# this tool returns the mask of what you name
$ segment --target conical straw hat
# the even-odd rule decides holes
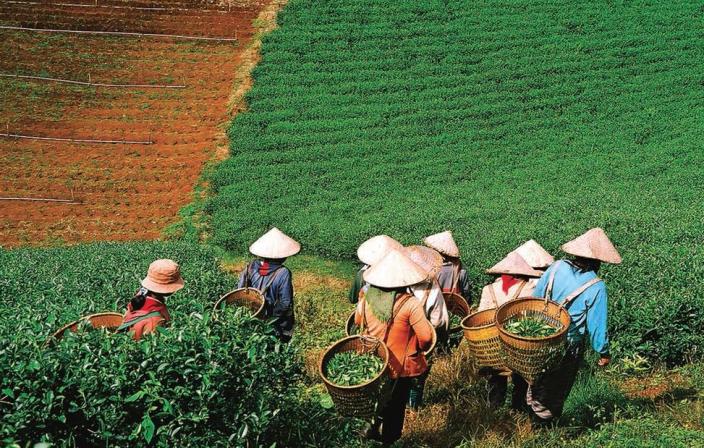
[[[575,256],[593,259],[612,264],[621,264],[622,258],[602,228],[593,228],[582,235],[564,244],[561,248],[564,252]]]
[[[457,258],[460,255],[459,250],[453,238],[451,231],[450,230],[429,236],[423,240],[426,246],[436,250],[442,254],[448,256]]]
[[[271,259],[283,259],[297,254],[301,248],[300,244],[279,230],[278,228],[274,227],[256,241],[249,247],[249,251],[253,254],[259,257]]]
[[[374,286],[384,288],[398,288],[405,287],[419,283],[427,279],[426,272],[398,249],[393,249],[380,261],[365,271],[363,275],[364,280]]]
[[[443,259],[440,253],[433,249],[425,246],[413,245],[405,248],[405,254],[414,262],[426,271],[429,277],[433,278],[438,274],[442,267],[443,263]]]
[[[391,249],[401,249],[403,246],[396,240],[386,235],[378,235],[367,240],[359,246],[357,253],[359,260],[368,265],[372,265],[378,263]]]
[[[544,269],[550,266],[554,262],[554,258],[538,243],[532,239],[527,241],[515,250],[531,267],[538,269]]]
[[[518,252],[514,251],[505,256],[506,257],[491,268],[486,271],[488,273],[498,275],[504,274],[529,276],[534,277],[540,277],[543,273],[532,268]]]

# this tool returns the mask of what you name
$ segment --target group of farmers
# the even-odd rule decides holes
[[[468,275],[461,262],[459,250],[450,230],[424,238],[423,245],[405,246],[387,235],[374,236],[360,246],[357,253],[362,265],[353,282],[348,299],[357,306],[354,319],[362,334],[375,337],[385,342],[389,350],[390,381],[385,389],[366,437],[390,445],[401,437],[407,404],[416,409],[422,402],[423,386],[430,367],[424,353],[433,344],[433,335],[441,342],[447,339],[450,317],[445,299],[448,293],[459,294],[471,305],[471,287]],[[497,278],[483,288],[476,311],[499,307],[505,303],[520,297],[548,298],[567,307],[572,321],[567,333],[568,349],[558,367],[529,384],[517,374],[510,375],[513,385],[512,408],[528,413],[536,425],[546,424],[559,417],[566,399],[574,383],[587,340],[600,356],[598,364],[605,367],[610,361],[607,327],[607,292],[603,281],[596,276],[602,263],[619,264],[622,258],[602,228],[594,228],[560,247],[570,257],[557,261],[534,240],[527,241],[485,272]],[[285,259],[300,252],[300,244],[274,227],[250,246],[250,252],[258,258],[248,264],[240,275],[238,286],[258,288],[265,297],[264,317],[271,318],[278,337],[285,342],[290,341],[295,326],[291,272],[284,265]],[[166,297],[184,286],[178,265],[170,260],[157,260],[151,264],[141,288],[129,304],[121,330],[132,331],[137,339],[170,319],[165,304]],[[505,372],[484,369],[482,373],[487,378],[489,406],[502,406],[506,397],[508,377]]]

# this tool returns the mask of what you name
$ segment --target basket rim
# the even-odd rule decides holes
[[[252,287],[244,287],[242,288],[238,288],[228,292],[221,296],[215,303],[213,307],[213,312],[216,313],[220,304],[228,297],[233,294],[242,291],[247,290],[251,290],[256,292],[263,297],[260,290]],[[264,297],[257,311],[251,315],[257,318],[264,308],[266,302]]]
[[[492,311],[496,314],[497,308],[491,308],[472,312],[462,319],[460,325],[463,330],[474,330],[485,329],[497,325],[495,317],[493,322],[484,325],[476,326],[469,326],[465,325],[465,321],[466,321],[472,317],[481,313]]]
[[[546,298],[526,297],[521,297],[505,303],[496,310],[496,326],[501,334],[511,338],[529,342],[547,341],[562,338],[567,332],[571,324],[571,317],[567,309],[557,302],[550,299],[547,300],[548,303],[551,303],[560,308],[569,318],[570,323],[565,325],[555,333],[549,336],[543,337],[531,337],[519,336],[504,329],[503,322],[498,321],[499,312],[506,307],[530,301],[546,302]]]
[[[76,320],[64,325],[57,330],[51,334],[47,343],[52,340],[57,338],[59,336],[64,334],[66,330],[75,325],[77,325],[84,321],[86,321],[96,317],[111,316],[119,317],[124,319],[124,315],[118,312],[110,311],[95,313],[83,316]]]
[[[364,336],[358,335],[353,335],[341,339],[329,346],[321,355],[318,367],[318,373],[326,385],[339,389],[346,390],[352,390],[359,389],[375,382],[387,373],[389,366],[389,350],[385,343],[377,338],[370,336],[365,336],[365,338],[369,338],[377,340],[383,348],[384,358],[383,357],[384,365],[380,372],[377,375],[365,382],[360,384],[347,386],[339,385],[328,380],[326,376],[323,373],[323,363],[328,353],[335,348],[353,339],[360,339]]]

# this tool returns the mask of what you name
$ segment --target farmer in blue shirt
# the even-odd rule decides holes
[[[595,228],[562,246],[564,252],[575,257],[570,260],[560,260],[552,264],[542,276],[534,289],[533,297],[547,297],[565,306],[568,310],[572,320],[567,336],[568,348],[566,356],[557,368],[536,380],[527,392],[527,403],[534,422],[538,424],[548,423],[561,415],[564,403],[574,383],[579,366],[583,356],[585,340],[600,354],[598,366],[606,366],[610,361],[607,325],[607,291],[604,282],[596,276],[602,262],[614,264],[621,264],[621,257],[603,230],[599,228]]]
[[[248,264],[240,276],[237,288],[250,287],[258,289],[265,296],[264,318],[275,318],[274,325],[278,337],[284,342],[290,341],[295,323],[292,278],[290,270],[283,265],[287,257],[297,254],[300,250],[300,244],[286,235],[277,228],[273,228],[251,245],[249,249],[252,254],[261,257]]]

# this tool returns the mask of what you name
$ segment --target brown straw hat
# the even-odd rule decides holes
[[[531,267],[538,269],[545,269],[551,265],[554,261],[554,257],[552,256],[538,243],[532,239],[526,242],[515,250]]]
[[[273,259],[283,259],[297,254],[301,248],[300,244],[279,230],[278,228],[274,227],[262,236],[249,247],[249,251],[254,255],[262,258]]]
[[[171,294],[183,288],[184,282],[180,273],[180,268],[178,264],[172,260],[168,259],[159,259],[150,264],[147,275],[141,282],[142,286],[150,291],[162,294]]]
[[[497,275],[505,274],[514,275],[518,275],[534,277],[540,277],[543,272],[533,269],[524,259],[524,258],[515,251],[513,251],[506,256],[506,257],[491,268],[486,271],[487,273]]]
[[[456,258],[460,256],[459,249],[454,240],[451,231],[448,230],[443,232],[426,237],[423,241],[425,245],[447,256]]]
[[[621,264],[622,258],[602,228],[593,228],[582,235],[564,244],[561,248],[565,253],[580,257],[598,260],[606,263],[615,264]]]
[[[378,263],[391,249],[401,249],[403,246],[396,240],[386,235],[377,235],[367,240],[360,245],[357,251],[358,258],[364,263],[368,265],[372,265]]]
[[[443,259],[440,253],[435,250],[425,246],[413,245],[405,248],[405,254],[414,262],[426,271],[430,278],[434,278],[441,270],[443,263]]]
[[[410,286],[422,282],[428,278],[427,274],[424,269],[420,267],[398,249],[393,249],[378,262],[365,271],[363,275],[364,280],[374,286],[384,288],[400,288]]]

